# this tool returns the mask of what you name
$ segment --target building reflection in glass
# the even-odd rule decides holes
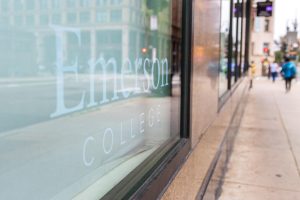
[[[151,1],[129,0],[0,0],[0,85],[1,96],[0,101],[0,162],[3,163],[0,168],[0,199],[7,199],[34,199],[33,195],[42,199],[48,199],[56,195],[60,197],[72,197],[98,180],[109,172],[136,155],[145,153],[142,161],[152,153],[166,147],[169,143],[178,141],[179,136],[180,114],[181,12],[181,0],[166,1],[155,1],[156,5],[151,5]],[[12,192],[9,188],[18,188],[19,193]],[[21,184],[27,183],[31,180],[27,187]]]

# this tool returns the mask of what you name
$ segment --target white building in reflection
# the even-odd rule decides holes
[[[273,50],[274,44],[273,46],[274,40],[274,10],[273,12],[273,16],[267,17],[258,17],[256,14],[257,10],[256,5],[256,3],[255,3],[252,10],[251,17],[252,22],[251,23],[251,39],[250,54],[251,58],[255,63],[257,67],[256,74],[259,75],[267,75],[268,71],[267,63],[274,60],[274,52],[273,54],[274,48]],[[273,8],[275,8],[275,5],[276,1],[274,0],[273,1]],[[262,62],[265,60],[267,62]]]
[[[55,69],[55,34],[50,25],[57,25],[67,27],[78,28],[81,33],[82,46],[78,46],[78,42],[74,35],[70,34],[66,34],[65,56],[66,58],[65,63],[74,63],[74,59],[77,55],[80,66],[84,69],[89,59],[101,56],[108,57],[115,57],[118,63],[127,58],[134,58],[142,55],[141,48],[152,48],[151,39],[149,39],[153,34],[150,29],[150,15],[142,1],[138,0],[0,0],[0,18],[1,28],[15,30],[12,32],[31,33],[36,39],[28,38],[28,43],[35,43],[35,50],[32,50],[32,55],[35,60],[35,65],[41,68]],[[170,28],[160,29],[157,45],[159,50],[158,54],[162,57],[168,57],[170,45]],[[169,25],[167,26],[160,24],[161,27],[170,27],[170,23],[170,19],[166,19],[164,23]],[[2,35],[3,39],[14,40],[9,34],[4,36]]]

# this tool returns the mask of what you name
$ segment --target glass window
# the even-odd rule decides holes
[[[109,0],[97,0],[97,5],[99,6],[108,5],[109,4]]]
[[[130,21],[133,23],[137,22],[136,21],[136,16],[135,12],[131,12],[130,15]]]
[[[18,26],[23,25],[23,20],[22,16],[18,16],[20,15],[16,16],[15,17],[15,25]]]
[[[241,73],[245,74],[247,72],[245,60],[246,37],[246,8],[247,0],[243,0],[243,10],[242,27],[242,31],[241,35],[242,33],[241,50]]]
[[[61,24],[62,23],[61,20],[61,15],[59,14],[53,14],[52,17],[52,23],[55,24]]]
[[[219,80],[219,96],[221,96],[227,91],[228,87],[228,60],[229,40],[230,20],[230,0],[222,0],[221,3],[221,21],[220,42],[220,59]]]
[[[122,10],[112,10],[111,13],[111,22],[121,22],[122,18]]]
[[[62,1],[67,10],[63,13],[53,9],[53,1],[49,0],[40,14],[34,10],[26,12],[23,26],[13,27],[1,23],[0,36],[0,88],[1,92],[0,105],[0,199],[100,199],[131,174],[135,174],[137,179],[145,178],[135,171],[142,167],[146,177],[154,166],[145,163],[151,163],[153,158],[160,161],[180,139],[181,59],[181,0],[167,1],[154,12],[143,0],[136,8],[134,4],[123,8],[103,9],[99,6],[96,11],[97,24],[92,17],[95,8],[87,7],[83,10],[76,8],[77,0]],[[146,21],[150,21],[149,13],[156,13],[157,26],[155,30],[144,24],[131,24],[129,20],[121,23],[113,23],[122,21],[122,12],[129,13],[134,11]],[[7,15],[17,24],[22,23],[23,17],[12,12]],[[36,1],[37,10],[46,1]],[[29,23],[36,16],[36,27]],[[133,187],[130,180],[127,187]]]
[[[92,0],[80,0],[79,3],[80,1],[80,6],[83,7],[87,7],[92,5]]]
[[[35,0],[26,0],[26,9],[29,10],[33,10],[35,7]]]
[[[67,22],[71,24],[72,24],[76,23],[77,19],[77,17],[76,13],[68,13],[67,16]]]
[[[59,9],[61,6],[61,0],[52,0],[52,8]]]
[[[1,15],[0,18],[0,23],[4,25],[8,25],[9,23],[9,18],[6,16]]]
[[[88,71],[89,67],[88,68],[88,64],[89,63],[85,62],[91,58],[91,31],[83,31],[81,35],[81,41],[82,43],[81,48],[78,49],[78,61],[79,71],[81,71],[81,73],[86,72]]]
[[[14,2],[14,7],[15,11],[18,11],[24,8],[24,1],[16,0]]]
[[[26,25],[29,26],[34,26],[35,24],[34,15],[29,15],[31,16],[27,16],[26,19]]]
[[[80,22],[83,23],[91,21],[90,20],[90,13],[88,12],[84,12],[80,13]]]
[[[104,43],[110,44],[112,45],[116,45],[121,43],[122,41],[122,32],[118,30],[112,30],[110,31],[98,31],[97,34],[97,40],[99,44]]]
[[[270,19],[269,21],[269,19],[265,19],[265,23],[264,26],[265,24],[264,29],[265,32],[269,32]]]
[[[48,15],[41,15],[40,18],[40,25],[48,25],[49,21],[49,19]]]
[[[109,12],[107,11],[98,11],[96,15],[96,18],[97,22],[108,22],[109,20]]]
[[[269,43],[264,42],[263,44],[263,48],[269,48]]]
[[[67,0],[67,7],[70,8],[74,8],[76,5],[76,0]]]
[[[237,62],[238,53],[237,49],[238,43],[238,17],[233,14],[232,23],[232,54],[230,70],[231,76],[231,85],[232,85],[236,82],[237,78],[237,72],[238,60]],[[237,4],[238,1],[236,0],[234,0],[233,4]],[[235,12],[234,10],[233,12]]]
[[[122,1],[120,0],[111,0],[111,4],[114,5],[118,5],[122,3]]]
[[[9,9],[9,1],[5,0],[1,0],[1,11],[3,12],[7,12]]]
[[[48,9],[48,0],[41,0],[39,1],[40,5],[40,9],[44,9],[42,10]]]
[[[254,31],[257,32],[262,32],[263,31],[263,27],[264,19],[261,18],[263,17],[255,17],[254,24]]]

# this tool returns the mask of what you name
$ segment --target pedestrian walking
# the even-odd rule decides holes
[[[285,59],[285,62],[282,67],[281,73],[284,78],[285,82],[286,93],[287,92],[291,90],[291,87],[292,79],[295,78],[297,71],[295,64],[292,62],[290,60],[287,56]]]
[[[275,82],[277,75],[278,68],[278,64],[275,62],[273,62],[270,67],[271,75],[273,83]]]
[[[256,70],[256,66],[254,62],[255,61],[251,61],[250,68],[248,74],[249,72],[250,83],[249,88],[250,90],[253,86],[253,81],[255,77]]]

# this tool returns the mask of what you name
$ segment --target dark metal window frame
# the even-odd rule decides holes
[[[249,66],[249,52],[250,38],[251,20],[251,10],[252,0],[246,0],[246,8],[245,12],[246,20],[245,37],[245,47],[244,51],[245,61],[244,73],[246,74],[248,70]]]
[[[239,57],[239,52],[238,54],[239,50],[238,48],[239,44],[239,27],[240,29],[239,24],[240,18],[239,14],[236,18],[236,30],[235,28],[236,33],[235,35],[236,37],[234,57],[235,57],[235,70],[234,79],[234,83],[236,83],[239,77],[239,71],[240,65],[239,67],[240,62]],[[240,2],[240,0],[237,0],[237,4],[241,3]],[[234,15],[232,20],[234,20],[235,16],[234,18]],[[234,2],[233,3],[234,5]]]
[[[239,69],[239,78],[243,75],[242,72],[242,66],[244,65],[243,60],[243,51],[244,45],[243,47],[244,33],[244,0],[239,0],[241,1],[240,3],[242,4],[241,8],[242,8],[240,20],[241,20],[241,26],[240,41],[240,53],[239,55],[240,57],[239,62],[240,60]]]

